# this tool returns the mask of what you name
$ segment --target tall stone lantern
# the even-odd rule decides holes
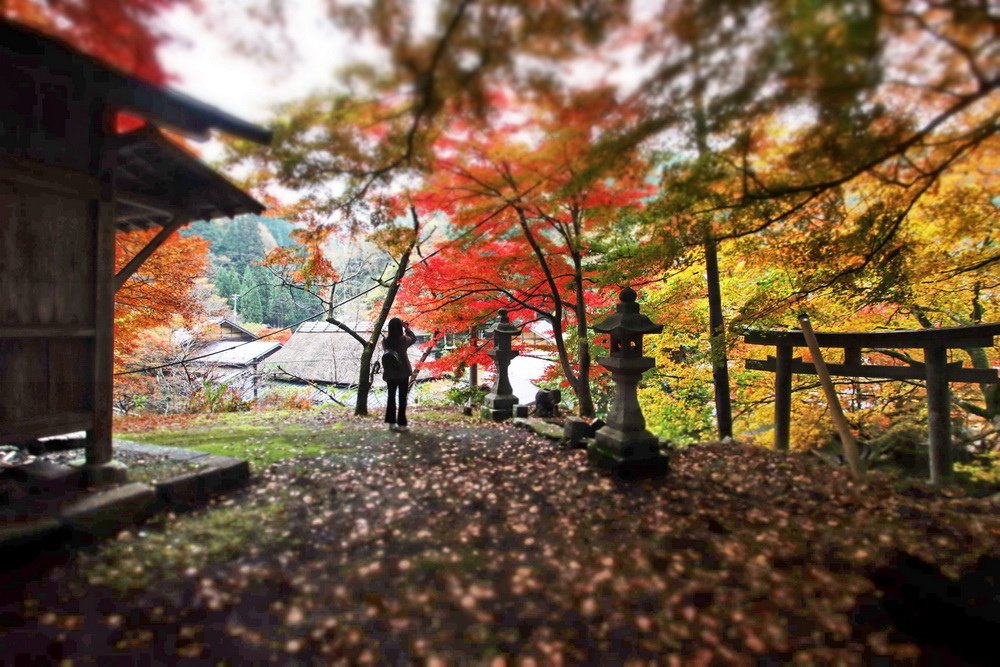
[[[512,337],[520,335],[521,331],[518,327],[509,322],[507,310],[500,308],[499,313],[500,321],[485,331],[486,335],[492,335],[494,342],[493,349],[486,353],[495,360],[496,378],[490,393],[486,395],[482,413],[483,417],[498,421],[513,417],[514,407],[518,402],[518,398],[513,393],[509,377],[508,369],[510,361],[520,353],[511,349]]]
[[[616,386],[616,395],[605,426],[599,429],[588,446],[588,456],[592,462],[627,477],[653,476],[666,473],[668,469],[668,457],[661,452],[658,439],[646,430],[645,422],[637,396],[638,385],[643,373],[655,366],[654,358],[642,356],[642,335],[662,333],[663,326],[654,323],[639,312],[636,291],[626,287],[621,293],[615,313],[592,327],[595,332],[611,334],[610,356],[597,358],[599,364],[610,371]]]

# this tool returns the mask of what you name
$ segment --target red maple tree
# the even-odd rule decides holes
[[[596,259],[603,232],[629,207],[637,207],[650,192],[646,163],[632,151],[595,157],[591,147],[631,109],[616,103],[606,90],[587,95],[526,101],[500,109],[488,128],[471,122],[454,123],[438,141],[434,175],[416,201],[424,216],[446,215],[459,235],[443,244],[435,255],[415,265],[401,293],[408,306],[424,314],[423,325],[442,330],[464,330],[493,316],[498,308],[506,307],[515,318],[546,321],[552,328],[556,355],[567,384],[575,391],[581,415],[594,415],[589,379],[592,371],[588,325],[590,315],[605,308],[615,289],[600,290]]]

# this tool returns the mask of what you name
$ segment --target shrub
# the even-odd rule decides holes
[[[254,409],[265,410],[308,410],[314,408],[314,402],[312,398],[312,394],[310,390],[299,389],[290,391],[274,391],[269,393],[255,402]]]
[[[481,386],[456,385],[446,390],[445,394],[448,401],[455,405],[462,406],[470,404],[475,405],[482,405],[488,390]]]
[[[237,412],[249,410],[251,402],[243,400],[239,392],[235,389],[223,383],[217,383],[211,380],[206,380],[194,393],[190,400],[190,412]]]

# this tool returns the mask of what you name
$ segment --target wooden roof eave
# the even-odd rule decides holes
[[[146,189],[155,193],[130,191],[126,185],[119,185],[116,177],[115,198],[117,202],[126,204],[132,208],[117,222],[117,228],[148,227],[147,221],[153,220],[163,228],[114,277],[114,291],[119,290],[144,262],[179,227],[194,220],[233,216],[244,213],[260,213],[265,209],[263,205],[179,146],[170,141],[154,128],[146,127],[123,136],[118,140],[119,168],[127,170],[130,159],[149,162],[143,182]],[[204,184],[200,189],[178,191],[177,184],[198,181]],[[148,183],[149,178],[161,177],[161,182]]]
[[[216,208],[218,213],[207,217],[227,217],[247,213],[260,214],[266,207],[183,148],[172,142],[153,127],[144,127],[119,137],[116,144],[121,170],[130,170],[130,160],[144,163],[147,173],[142,180],[146,192],[139,192],[129,188],[124,179],[116,179],[116,200],[159,214],[168,219],[186,218],[185,222],[203,218],[206,205]],[[205,183],[204,187],[193,190],[188,187],[179,192],[175,184],[179,181],[180,171],[187,175],[185,182],[196,180]],[[154,161],[151,165],[135,155],[141,152],[154,155]],[[149,178],[161,177],[161,183],[150,183]]]
[[[273,135],[270,131],[226,113],[216,107],[206,104],[179,92],[155,86],[129,76],[116,73],[116,77],[124,80],[118,85],[112,85],[108,99],[110,106],[121,108],[152,121],[169,127],[203,141],[208,138],[212,129],[262,144],[269,144]]]
[[[206,138],[213,129],[262,144],[270,143],[271,132],[177,91],[146,82],[98,59],[79,51],[64,41],[24,25],[0,18],[0,44],[4,49],[69,71],[84,68],[87,77],[105,89],[105,104],[107,108],[128,111],[155,123],[159,123],[195,137]]]

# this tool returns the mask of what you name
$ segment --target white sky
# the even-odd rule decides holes
[[[266,126],[272,107],[330,86],[335,82],[334,71],[346,64],[348,55],[357,56],[358,48],[350,43],[350,37],[336,30],[324,11],[323,0],[286,0],[289,43],[284,44],[276,37],[273,42],[280,50],[279,58],[272,60],[239,52],[234,45],[236,39],[252,38],[265,31],[260,24],[250,25],[244,17],[243,2],[228,2],[210,5],[210,16],[198,15],[183,7],[162,15],[162,25],[167,33],[178,37],[159,52],[166,70],[175,77],[170,86],[242,119]],[[207,142],[198,146],[205,158],[211,160],[219,156],[219,147]]]

